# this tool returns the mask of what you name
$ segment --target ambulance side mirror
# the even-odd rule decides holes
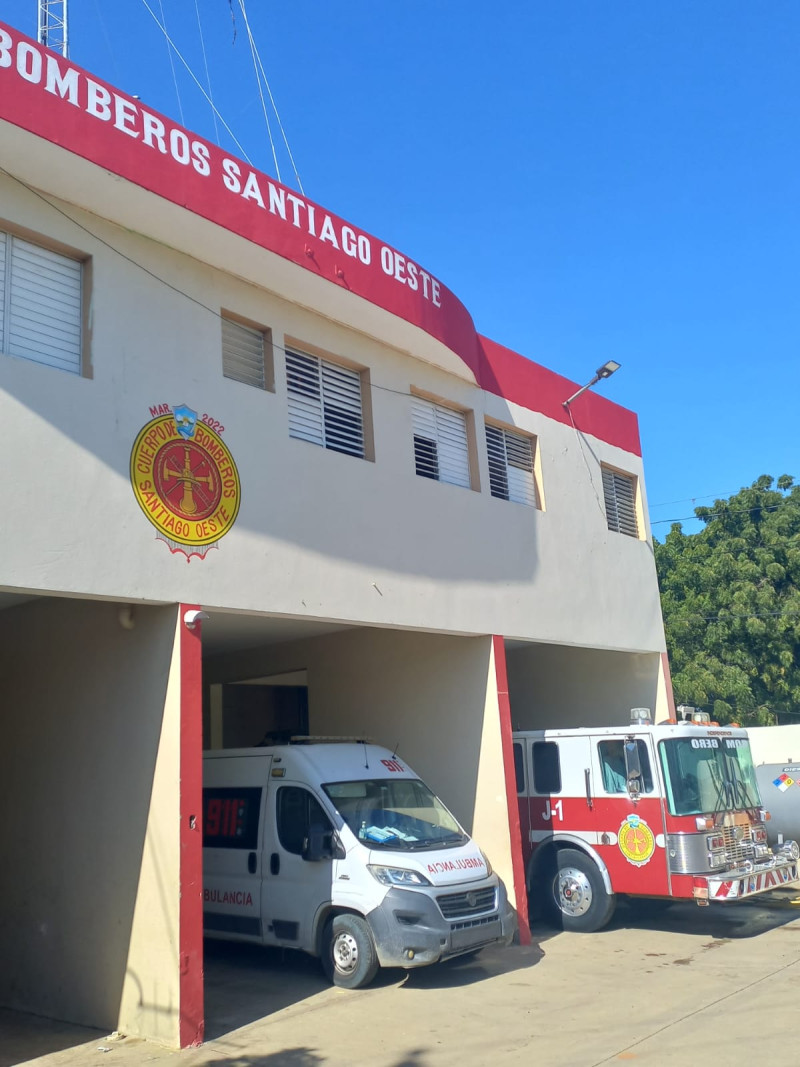
[[[337,858],[344,858],[344,851],[337,837],[332,829],[310,828],[308,836],[304,840],[302,855],[303,860],[310,862],[319,862],[326,859]]]

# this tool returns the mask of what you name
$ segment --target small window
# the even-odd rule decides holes
[[[299,787],[286,786],[279,788],[277,795],[277,822],[278,836],[281,846],[288,852],[301,856],[305,851],[311,830],[327,833],[333,832],[330,821],[316,798],[306,790]]]
[[[203,847],[253,850],[257,847],[259,818],[261,798],[261,789],[257,787],[237,788],[207,788],[203,790]]]
[[[598,753],[602,775],[603,786],[606,793],[618,794],[627,792],[627,772],[624,748],[624,743],[621,739],[598,742]],[[649,757],[646,744],[642,739],[636,739],[636,746],[642,774],[642,792],[649,793],[653,791],[653,783]]]
[[[415,468],[417,475],[446,483],[470,488],[471,482],[467,421],[464,413],[444,407],[413,395],[412,400],[412,410]]]
[[[221,319],[223,372],[225,377],[260,389],[273,389],[272,362],[272,342],[271,331],[267,329],[259,329],[234,320],[223,315]]]
[[[286,365],[290,436],[316,444],[328,449],[361,458],[365,457],[364,429],[362,408],[361,375],[358,371],[306,354],[286,349]]]
[[[547,795],[559,793],[561,789],[561,777],[558,745],[554,742],[534,742],[532,748],[533,786],[537,794]]]
[[[632,476],[603,467],[602,476],[606,515],[609,530],[637,538],[639,534],[636,510],[636,479]]]
[[[82,373],[82,299],[83,267],[81,261],[33,244],[14,235],[0,232],[0,352],[76,374]]]
[[[534,471],[534,442],[529,438],[511,431],[487,424],[485,428],[486,434],[491,496],[531,506],[537,506],[537,496]]]
[[[525,792],[524,757],[523,747],[521,743],[515,742],[513,746],[514,762],[517,794],[521,794]]]

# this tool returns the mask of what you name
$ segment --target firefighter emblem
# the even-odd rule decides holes
[[[220,435],[224,427],[207,415],[198,420],[198,414],[184,404],[172,408],[164,404],[150,409],[154,416],[140,431],[133,446],[130,462],[131,483],[139,506],[171,551],[183,553],[189,561],[192,555],[203,557],[212,545],[223,537],[233,525],[239,511],[241,491],[238,472],[232,456]]]
[[[618,845],[624,857],[633,865],[640,867],[649,862],[655,850],[655,838],[653,832],[645,821],[635,814],[630,814],[621,825],[618,834]]]

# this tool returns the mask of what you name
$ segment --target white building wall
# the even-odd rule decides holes
[[[758,765],[765,763],[793,763],[800,760],[800,725],[786,725],[766,727],[747,727],[754,763]]]
[[[10,357],[0,357],[3,423],[8,440],[27,442],[0,476],[10,527],[26,533],[8,540],[0,560],[0,586],[157,601],[195,600],[207,606],[465,633],[498,632],[510,637],[642,651],[664,648],[651,545],[607,530],[598,461],[613,464],[642,479],[641,459],[477,388],[466,369],[460,378],[229,275],[65,204],[54,208],[7,176],[0,181],[0,218],[92,256],[91,325],[92,378],[78,377]],[[136,505],[127,472],[132,443],[154,404],[186,404],[219,420],[242,477],[242,506],[235,526],[203,561],[170,554]],[[289,438],[282,345],[286,334],[370,369],[375,462],[356,459]],[[429,481],[414,474],[410,388],[422,389],[475,412],[481,492]],[[495,499],[489,493],[483,421],[485,413],[538,435],[546,511]],[[276,392],[265,392],[222,378],[219,309],[225,308],[273,329]]]

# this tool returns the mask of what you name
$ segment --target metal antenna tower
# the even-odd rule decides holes
[[[38,0],[38,39],[39,43],[61,54],[66,58],[68,54],[68,0]]]

